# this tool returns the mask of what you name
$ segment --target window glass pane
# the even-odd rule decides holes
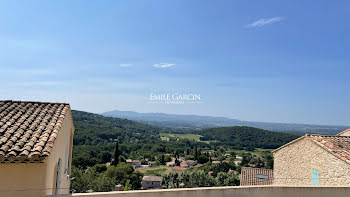
[[[268,179],[268,175],[261,174],[257,174],[256,177],[256,178],[261,179]]]
[[[314,168],[312,168],[312,185],[319,185],[319,170]]]
[[[68,166],[68,148],[66,148],[65,155],[65,165],[64,169],[66,173]]]
[[[56,186],[56,194],[60,194],[60,190],[61,178],[61,167],[62,169],[61,164],[61,160],[59,157],[57,171]]]

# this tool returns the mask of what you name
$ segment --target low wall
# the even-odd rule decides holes
[[[150,190],[123,191],[115,192],[107,192],[85,193],[79,193],[68,195],[55,195],[62,197],[131,197],[350,197],[350,187],[341,187],[333,186],[329,187],[325,186],[318,187],[310,186],[301,187],[285,186],[229,186],[227,187],[217,187],[195,188],[172,189]],[[49,197],[54,197],[54,195]]]

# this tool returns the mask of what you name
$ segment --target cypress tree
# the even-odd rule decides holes
[[[195,148],[194,159],[197,160],[198,159],[197,146],[195,146]]]
[[[165,164],[165,160],[164,153],[161,157],[161,164],[164,165]]]
[[[117,166],[119,162],[119,141],[117,140],[115,149],[114,158],[114,165]]]

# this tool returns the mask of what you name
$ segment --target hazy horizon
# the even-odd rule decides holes
[[[112,111],[107,111],[99,113],[96,114],[101,114],[109,112],[117,111],[124,112],[133,112],[141,114],[158,114],[175,115],[183,115],[200,116],[205,116],[219,118],[226,118],[234,120],[244,121],[255,122],[259,122],[261,121],[247,120],[243,120],[239,118],[233,118],[222,116],[203,115],[193,114],[174,114],[170,113],[156,112],[142,112],[126,110],[110,110]],[[313,125],[317,125],[316,124],[312,124],[308,123],[303,123],[285,122],[275,122],[271,121],[273,122],[264,122],[267,123],[275,123],[292,124],[304,124],[309,125],[307,124]],[[327,126],[348,126],[350,127],[349,125],[333,125],[321,124],[317,124],[318,125]],[[92,113],[91,111],[90,113]]]

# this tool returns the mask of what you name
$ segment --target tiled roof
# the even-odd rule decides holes
[[[49,156],[54,144],[56,138],[61,127],[66,114],[69,109],[69,104],[59,103],[28,102],[24,101],[0,101],[0,162],[32,161],[41,161],[44,157]]]
[[[301,140],[305,139],[309,139],[317,145],[326,150],[340,159],[350,164],[350,136],[332,135],[325,135],[313,134],[311,135],[307,134],[290,142],[272,151],[274,153],[283,148]]]
[[[350,129],[347,129],[337,134],[337,136],[338,136],[342,135],[348,132],[350,133]]]
[[[186,164],[189,166],[195,166],[198,162],[194,160],[186,160]]]
[[[320,146],[333,154],[342,160],[343,160],[350,164],[350,136],[345,136],[319,135],[309,135],[308,137],[310,138]]]
[[[154,182],[159,181],[159,183],[162,179],[162,177],[160,176],[144,176],[142,179],[142,181],[153,181]]]
[[[241,172],[240,184],[241,186],[258,185],[271,185],[273,182],[273,170],[269,169],[255,168],[246,167],[242,167]]]

